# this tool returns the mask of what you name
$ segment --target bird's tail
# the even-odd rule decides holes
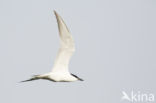
[[[34,75],[33,77],[27,80],[21,81],[22,82],[26,82],[35,80],[42,79],[38,76],[40,75]]]

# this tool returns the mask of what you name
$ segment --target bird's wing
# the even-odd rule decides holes
[[[72,37],[66,25],[63,20],[56,12],[57,11],[54,11],[57,21],[58,25],[60,40],[61,44],[59,50],[55,61],[54,64],[52,71],[53,72],[68,72],[68,65],[71,57],[75,50],[74,42]]]

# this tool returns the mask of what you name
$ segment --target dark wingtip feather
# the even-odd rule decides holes
[[[78,80],[83,81],[85,81],[83,79],[79,78],[78,79]]]
[[[31,79],[27,80],[21,81],[19,83],[31,81],[33,80]]]
[[[85,81],[74,74],[71,73],[71,75],[78,79],[78,80],[83,81]]]
[[[36,80],[40,79],[38,77],[34,77],[32,78],[31,78],[27,80],[22,81],[19,83],[26,82]]]

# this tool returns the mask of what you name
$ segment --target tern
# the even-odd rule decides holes
[[[72,37],[70,32],[65,23],[59,14],[55,11],[54,12],[54,13],[56,17],[58,25],[59,34],[60,40],[60,47],[58,53],[54,62],[54,64],[51,72],[40,75],[35,75],[31,78],[27,80],[22,81],[20,82],[25,82],[30,81],[37,80],[41,79],[48,80],[55,82],[72,82],[76,81],[80,80],[78,81],[82,81],[84,80],[75,75],[69,72],[68,68],[69,62],[71,58],[71,57],[75,51],[75,46],[74,41]]]

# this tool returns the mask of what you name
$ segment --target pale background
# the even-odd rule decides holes
[[[124,101],[120,101],[121,95],[122,97],[121,91],[131,92],[131,90],[140,91],[144,93],[156,93],[156,87],[155,83],[156,73],[156,0],[76,0],[4,0],[0,0],[0,73],[0,103],[120,103],[118,102],[125,103]],[[51,70],[59,45],[58,29],[53,10],[55,10],[62,16],[70,30],[76,43],[76,51],[72,59],[70,66],[70,70],[72,73],[77,75],[85,80],[84,82],[62,83],[56,83],[42,80],[24,83],[17,83],[20,81],[30,78],[31,75],[45,73]]]

